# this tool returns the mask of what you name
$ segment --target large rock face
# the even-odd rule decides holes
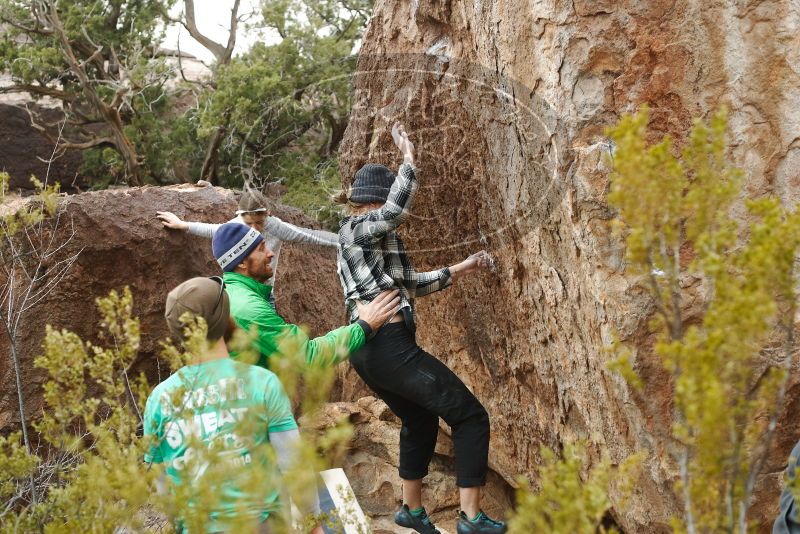
[[[669,133],[681,139],[692,120],[726,104],[730,110],[732,159],[747,172],[746,191],[751,197],[774,192],[792,206],[800,197],[800,10],[793,0],[759,2],[709,2],[677,0],[643,2],[498,0],[491,2],[456,2],[451,0],[379,1],[362,47],[352,119],[343,144],[343,171],[350,176],[366,160],[395,164],[400,161],[387,133],[393,120],[404,120],[417,148],[421,187],[412,219],[402,231],[419,270],[452,264],[478,248],[489,248],[497,261],[496,273],[458,282],[452,289],[418,302],[420,344],[447,362],[488,406],[493,426],[491,465],[510,482],[519,473],[532,473],[539,460],[538,446],[585,438],[618,460],[639,449],[652,452],[630,506],[613,510],[615,520],[629,532],[661,532],[679,508],[671,487],[677,473],[664,452],[662,439],[670,424],[670,385],[653,354],[647,323],[653,309],[645,293],[625,271],[623,247],[610,235],[610,213],[605,201],[608,173],[600,158],[608,148],[602,130],[646,102],[651,108],[653,137]],[[765,528],[775,511],[781,467],[799,432],[787,417],[759,484],[753,519]],[[645,393],[638,396],[605,368],[609,355],[602,350],[615,333],[635,348],[637,368],[645,379]],[[792,386],[785,408],[797,406],[800,390]]]
[[[159,342],[169,336],[163,316],[164,302],[168,291],[189,277],[221,274],[212,256],[210,240],[164,229],[155,216],[157,210],[173,211],[187,221],[226,222],[237,207],[232,191],[211,187],[175,186],[163,188],[140,188],[109,190],[66,197],[62,202],[62,213],[54,242],[67,242],[56,261],[78,253],[75,264],[54,290],[24,317],[19,337],[26,411],[29,419],[40,411],[42,374],[33,368],[33,359],[40,354],[45,325],[71,330],[87,340],[96,341],[98,314],[94,301],[112,290],[130,286],[134,299],[134,314],[141,319],[141,349],[134,371],[145,370],[152,383],[165,379],[170,370],[155,357],[160,351]],[[279,312],[291,322],[308,325],[312,334],[319,335],[343,322],[343,313],[332,313],[341,308],[341,291],[335,269],[335,252],[330,248],[288,245],[282,250],[277,305]],[[19,424],[18,406],[7,336],[3,333],[0,340],[0,432]],[[278,206],[275,214],[292,223],[313,227],[313,222],[296,209]]]

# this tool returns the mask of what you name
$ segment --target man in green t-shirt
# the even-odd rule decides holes
[[[166,473],[177,488],[189,484],[190,507],[202,500],[201,493],[209,494],[209,482],[216,502],[210,506],[210,514],[202,520],[205,532],[269,532],[269,516],[280,508],[279,493],[276,488],[254,482],[253,470],[259,470],[258,475],[271,472],[268,447],[274,448],[278,470],[285,471],[291,464],[300,439],[289,401],[276,375],[266,369],[230,360],[224,338],[229,321],[230,303],[220,278],[190,278],[168,294],[165,316],[172,334],[183,341],[186,317],[202,317],[208,326],[206,350],[193,355],[192,360],[155,388],[147,400],[144,417],[144,435],[153,437],[154,443],[145,457],[146,462],[166,463]],[[315,488],[309,488],[305,494],[291,495],[305,513],[318,513],[319,507]],[[225,475],[215,478],[205,476],[215,470]],[[322,534],[322,527],[316,526],[311,534]],[[185,531],[187,520],[180,528]]]
[[[248,331],[255,330],[257,336],[253,344],[260,354],[258,365],[267,368],[269,357],[284,355],[288,353],[299,354],[308,365],[330,365],[343,360],[362,347],[369,336],[378,329],[399,310],[400,299],[398,290],[389,290],[380,294],[368,304],[359,305],[359,319],[352,324],[335,329],[322,336],[311,339],[299,326],[287,323],[275,311],[269,300],[272,287],[266,283],[273,275],[271,263],[273,252],[267,247],[262,235],[258,231],[240,223],[230,222],[220,226],[213,235],[212,244],[213,253],[223,272],[226,289],[231,301],[231,315],[239,327]]]

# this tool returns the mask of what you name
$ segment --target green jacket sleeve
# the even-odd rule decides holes
[[[268,359],[274,356],[287,357],[297,355],[308,364],[317,365],[333,365],[347,358],[353,352],[362,347],[365,341],[364,331],[357,323],[338,328],[322,336],[311,339],[307,334],[306,330],[296,325],[286,323],[267,302],[257,298],[251,298],[238,310],[232,310],[236,323],[243,329],[256,332],[255,346],[261,355],[258,365],[267,367]]]

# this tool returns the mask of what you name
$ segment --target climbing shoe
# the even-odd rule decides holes
[[[400,526],[413,529],[420,534],[440,534],[440,530],[436,529],[424,509],[419,513],[414,513],[404,504],[395,514],[395,523]]]
[[[481,510],[477,517],[471,520],[462,512],[459,513],[459,519],[457,525],[457,534],[504,534],[507,530],[507,525],[503,522],[494,520],[489,517]]]

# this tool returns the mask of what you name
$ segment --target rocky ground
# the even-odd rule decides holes
[[[361,506],[373,521],[374,532],[378,534],[413,531],[396,526],[391,518],[403,500],[397,474],[400,422],[383,402],[369,395],[353,402],[340,402],[327,404],[323,418],[317,423],[319,428],[327,428],[339,420],[346,419],[353,425],[354,436],[347,454],[341,461],[341,466],[345,471]],[[440,436],[433,462],[423,490],[423,502],[437,525],[454,534],[458,510],[458,495],[454,477],[454,455],[448,429],[443,427],[440,432]],[[513,492],[507,483],[495,472],[491,470],[484,492],[483,509],[492,517],[503,517],[513,504]]]

